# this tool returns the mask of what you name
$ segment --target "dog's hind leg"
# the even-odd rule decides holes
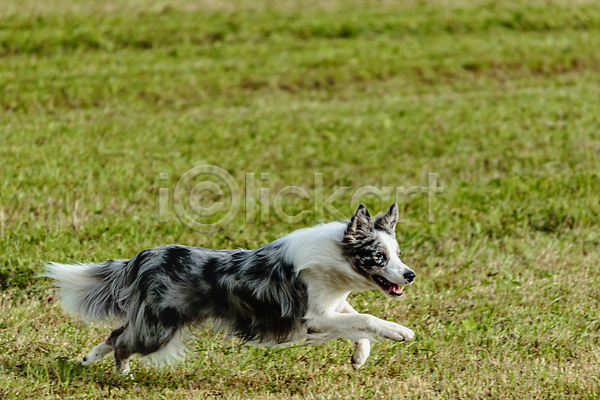
[[[363,339],[359,339],[354,341],[355,347],[355,351],[351,359],[352,365],[355,370],[359,368],[364,365],[370,354],[370,347],[371,349],[370,341],[367,337]],[[358,313],[346,300],[342,305],[340,311],[344,313]]]
[[[114,350],[114,359],[115,363],[114,372],[123,375],[128,375],[130,372],[129,362],[130,358],[134,353],[124,348],[119,348]]]
[[[128,324],[121,333],[115,340],[113,344],[115,366],[114,371],[123,375],[128,375],[130,371],[129,364],[130,357],[135,354],[146,356],[159,352],[169,345],[179,331],[179,320],[172,318],[167,318],[164,313],[160,314],[148,307],[142,306],[134,317],[130,319]]]
[[[131,356],[136,353],[129,344],[131,340],[127,334],[122,335],[126,329],[130,333],[127,325],[126,325],[113,332],[106,342],[110,341],[111,347],[114,351],[113,356],[115,365],[113,371],[122,375],[128,375],[130,372],[129,361]]]
[[[92,348],[90,352],[82,359],[75,361],[79,364],[84,365],[88,365],[92,364],[101,360],[113,350],[112,346],[105,343],[107,342],[102,342]]]
[[[117,338],[123,331],[126,327],[121,327],[111,332],[105,341],[93,347],[91,351],[82,359],[76,362],[82,365],[89,365],[102,360],[103,358],[114,350],[114,344]]]

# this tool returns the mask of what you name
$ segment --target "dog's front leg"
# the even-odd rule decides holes
[[[362,339],[366,336],[378,336],[397,341],[411,340],[414,336],[414,332],[408,328],[398,324],[380,319],[368,314],[329,312],[329,313],[312,317],[307,320],[308,327],[316,331],[324,332],[328,332],[338,337],[346,338],[354,340],[358,340]]]
[[[370,354],[371,347],[369,338],[363,338],[354,341],[355,347],[355,351],[351,359],[352,365],[355,370],[359,368],[364,365]],[[343,302],[340,312],[347,313],[358,314],[358,312],[346,301]]]

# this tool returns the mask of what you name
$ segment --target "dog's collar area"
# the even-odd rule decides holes
[[[384,291],[391,296],[401,296],[403,293],[403,288],[399,285],[391,282],[383,277],[379,275],[374,275],[372,278]]]

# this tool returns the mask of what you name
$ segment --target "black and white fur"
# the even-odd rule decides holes
[[[245,341],[269,346],[293,343],[320,344],[336,338],[348,338],[356,343],[351,365],[356,369],[364,364],[370,353],[370,340],[376,336],[398,341],[411,340],[414,336],[413,331],[401,325],[356,312],[346,300],[350,292],[379,289],[394,298],[402,295],[401,285],[411,284],[416,274],[400,261],[400,251],[395,236],[398,208],[395,202],[388,212],[373,222],[362,204],[348,223],[335,222],[299,230],[254,250],[220,250],[174,245],[168,245],[143,251],[132,258],[94,263],[73,265],[49,263],[45,275],[57,281],[64,310],[88,321],[117,321],[119,325],[104,342],[94,347],[80,362],[90,364],[100,360],[109,353],[113,353],[117,371],[129,373],[129,358],[134,354],[162,356],[165,360],[181,354],[183,335],[188,327],[210,321]]]

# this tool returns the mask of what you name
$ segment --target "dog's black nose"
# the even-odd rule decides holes
[[[406,273],[403,276],[407,283],[412,283],[412,282],[416,276],[414,272],[411,271]]]

